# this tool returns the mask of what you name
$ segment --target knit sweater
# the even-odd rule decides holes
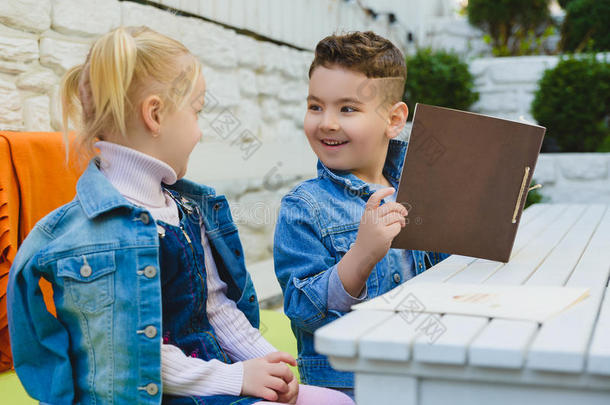
[[[181,396],[197,395],[201,396],[214,395],[240,395],[243,379],[243,365],[242,361],[266,355],[277,350],[260,335],[259,331],[252,327],[245,316],[226,295],[227,285],[220,279],[205,232],[204,224],[201,230],[207,276],[206,280],[208,292],[206,307],[209,320],[217,335],[220,345],[235,363],[227,364],[217,360],[205,361],[201,359],[186,356],[178,347],[162,343],[161,352],[162,365],[161,370],[164,393]],[[147,209],[155,220],[160,220],[172,225],[179,225],[178,209],[175,202],[163,189],[163,184],[171,185],[177,181],[177,175],[171,167],[162,161],[130,148],[108,142],[100,141],[95,144],[100,149],[101,171],[110,182],[129,202]]]

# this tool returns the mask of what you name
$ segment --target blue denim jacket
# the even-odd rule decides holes
[[[337,319],[346,313],[329,308],[328,297],[329,280],[340,260],[355,242],[360,221],[367,200],[372,193],[368,184],[349,173],[330,170],[318,161],[318,177],[301,183],[283,198],[276,228],[274,246],[275,273],[284,292],[284,308],[286,315],[290,318],[293,331],[297,339],[299,356],[298,363],[302,381],[307,384],[339,388],[353,388],[353,374],[332,369],[326,357],[314,351],[314,333],[316,329]],[[372,298],[388,291],[404,281],[393,263],[404,263],[402,251],[393,249],[376,265],[366,283],[367,298]],[[407,148],[406,142],[391,139],[383,173],[393,186],[397,189]],[[417,275],[449,255],[431,252],[411,251]]]
[[[8,306],[9,328],[15,368],[28,394],[42,402],[55,404],[100,403],[160,404],[162,396],[161,371],[162,308],[159,266],[159,239],[156,225],[149,212],[128,202],[110,183],[99,170],[95,158],[79,180],[75,200],[54,211],[37,223],[20,248],[10,271],[8,291]],[[227,296],[236,302],[255,328],[259,322],[258,304],[252,282],[245,267],[242,247],[225,196],[215,196],[213,189],[184,180],[180,180],[169,188],[198,204],[220,276],[228,285]],[[57,319],[46,310],[38,284],[41,276],[53,284]]]

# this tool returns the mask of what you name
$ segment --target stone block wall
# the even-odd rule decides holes
[[[544,186],[540,191],[547,201],[553,203],[595,203],[610,204],[610,178],[609,174],[610,162],[610,153],[561,153],[559,154],[542,154],[539,158],[533,177],[536,181]]]
[[[302,133],[302,123],[306,108],[307,72],[312,59],[312,53],[257,40],[203,20],[178,16],[151,6],[113,0],[3,0],[0,4],[0,129],[22,131],[56,131],[62,128],[58,92],[61,77],[67,69],[84,61],[93,39],[119,25],[146,25],[182,42],[202,61],[207,85],[207,107],[200,121],[204,136],[191,156],[188,177],[215,187],[235,205],[235,215],[246,250],[246,258],[250,263],[271,258],[272,238],[277,207],[281,198],[296,182],[315,175],[315,160]]]
[[[535,123],[530,110],[534,95],[538,87],[538,82],[546,69],[554,68],[558,61],[558,56],[521,56],[523,57],[481,58],[472,60],[469,65],[471,73],[475,76],[476,91],[480,92],[480,100],[471,107],[473,111],[508,119],[519,120],[523,119],[529,122]]]
[[[219,193],[226,194],[233,207],[233,213],[239,228],[249,263],[265,263],[271,258],[273,231],[281,197],[298,181],[315,176],[315,158],[303,134],[302,123],[306,109],[307,71],[313,55],[309,52],[258,40],[213,23],[190,17],[181,17],[154,7],[126,1],[106,0],[3,0],[0,4],[0,129],[24,131],[52,131],[61,129],[58,89],[61,76],[69,67],[83,62],[93,39],[119,25],[145,25],[181,41],[202,61],[208,88],[208,106],[200,122],[204,135],[191,156],[188,178],[216,187]],[[543,72],[557,63],[557,58],[550,55],[513,58],[481,58],[472,60],[470,66],[482,99],[472,109],[482,113],[511,119],[533,121],[529,109],[537,83]],[[608,155],[594,154],[541,155],[534,177],[545,185],[541,192],[553,202],[610,202],[610,186],[608,176]],[[432,28],[429,38],[437,46],[445,46],[467,54],[472,49],[486,50],[476,30],[459,22],[448,20]],[[460,48],[464,43],[450,38],[469,38],[470,45]]]

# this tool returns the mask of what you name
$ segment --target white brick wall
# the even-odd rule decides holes
[[[406,28],[401,24],[389,24],[387,18],[374,19],[366,15],[365,11],[354,1],[347,2],[342,0],[197,0],[158,0],[153,2],[197,15],[232,26],[248,30],[275,40],[292,44],[300,48],[312,50],[320,39],[337,31],[365,30],[370,29],[390,38],[403,49],[406,47]],[[410,0],[402,0],[402,7],[411,7],[414,2]],[[378,1],[369,1],[370,6],[378,10]]]
[[[0,24],[14,27],[17,29],[29,32],[38,33],[45,31],[51,26],[51,0],[3,0],[0,4]]]
[[[522,116],[526,121],[535,122],[530,112],[531,104],[538,86],[538,82],[546,69],[554,67],[557,63],[559,57],[553,56],[524,56],[520,57],[485,58],[475,59],[470,62],[470,71],[475,77],[476,90],[480,93],[480,100],[471,108],[475,111],[504,118],[519,120]]]
[[[209,184],[226,194],[235,206],[237,219],[249,263],[271,258],[272,237],[278,203],[282,197],[297,181],[314,176],[316,160],[307,143],[302,130],[307,90],[307,72],[313,53],[259,41],[212,23],[192,18],[180,17],[153,7],[114,0],[55,0],[51,1],[3,0],[0,4],[0,129],[36,131],[59,130],[61,121],[58,92],[60,76],[72,66],[83,61],[95,36],[121,24],[130,25],[145,24],[183,42],[203,63],[209,94],[217,104],[200,122],[205,137],[192,154],[188,176],[194,180]],[[475,106],[476,111],[502,117],[532,120],[529,109],[537,81],[545,68],[553,66],[558,60],[554,57],[476,59],[470,64],[482,98]],[[542,155],[534,176],[545,185],[542,192],[555,202],[572,201],[610,201],[610,186],[608,176],[608,155]],[[450,26],[436,30],[447,37],[473,34],[469,27]],[[296,39],[302,34],[311,40],[312,32],[302,24],[291,28]],[[223,1],[216,1],[214,13],[227,16]],[[248,22],[252,12],[245,2],[242,17]],[[194,2],[174,0],[182,7],[193,7]],[[323,22],[332,27],[332,21]]]
[[[539,158],[533,178],[542,185],[541,194],[552,202],[571,203],[610,203],[610,178],[609,174],[610,153],[563,153],[559,154],[542,154]]]
[[[249,263],[271,258],[272,238],[277,208],[282,195],[298,180],[315,175],[315,160],[302,133],[302,122],[305,111],[304,101],[307,91],[307,70],[313,54],[256,40],[215,24],[197,19],[177,16],[150,6],[114,0],[59,0],[47,1],[3,0],[0,4],[0,129],[33,131],[60,130],[61,121],[58,92],[60,78],[67,69],[83,62],[93,40],[98,36],[119,25],[147,25],[182,42],[202,61],[209,94],[216,103],[200,122],[205,137],[192,154],[188,176],[216,187],[236,205],[236,215]],[[233,119],[232,123],[219,126],[219,117]],[[245,142],[242,134],[249,134]]]

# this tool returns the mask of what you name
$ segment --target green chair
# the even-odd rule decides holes
[[[296,339],[291,329],[289,318],[283,313],[271,310],[260,310],[260,329],[262,336],[278,350],[286,352],[290,354],[296,359],[298,354]],[[298,368],[290,366],[295,376],[299,378]]]
[[[24,405],[37,404],[38,402],[28,396],[20,382],[14,370],[10,370],[2,373],[0,373],[0,391],[2,398],[0,401],[2,404],[19,405]]]

